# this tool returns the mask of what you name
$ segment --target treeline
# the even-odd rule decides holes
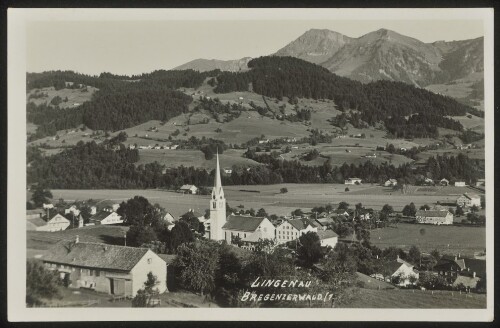
[[[420,114],[412,115],[407,119],[403,117],[397,116],[392,117],[385,120],[385,125],[389,133],[396,138],[435,138],[439,137],[438,127],[450,129],[458,131],[463,131],[463,126],[459,122],[444,116],[428,113],[424,114]]]
[[[217,98],[212,99],[204,97],[200,97],[198,105],[194,109],[199,111],[204,110],[208,111],[217,122],[228,122],[240,116],[242,111],[247,110],[243,106],[235,103],[231,104],[229,102],[223,103]]]
[[[214,92],[224,93],[238,91],[248,91],[250,84],[254,92],[270,97],[281,99],[285,97],[293,99],[297,97],[317,99],[333,99],[340,110],[356,109],[361,113],[360,119],[372,125],[378,122],[385,122],[388,117],[401,118],[418,113],[427,115],[452,116],[461,116],[475,110],[448,97],[437,95],[429,91],[398,82],[380,81],[365,84],[335,75],[322,67],[293,57],[261,57],[249,61],[250,71],[237,73],[223,72],[217,76],[217,85]],[[450,124],[445,120],[429,121],[430,125]]]
[[[36,157],[27,170],[28,184],[38,183],[50,188],[66,189],[105,188],[166,188],[171,189],[186,184],[194,184],[198,186],[209,186],[213,184],[214,171],[208,172],[203,168],[186,167],[168,168],[155,162],[142,165],[134,165],[138,160],[138,151],[121,148],[116,151],[106,145],[99,145],[94,142],[85,143],[81,142],[75,147],[49,157]],[[328,160],[322,166],[306,166],[297,161],[282,160],[277,153],[270,154],[257,154],[249,150],[245,156],[265,165],[245,169],[233,170],[231,174],[222,176],[223,185],[259,185],[285,183],[343,183],[345,179],[356,176],[363,179],[363,183],[381,183],[390,178],[397,179],[409,184],[418,184],[429,176],[434,179],[462,180],[473,184],[482,174],[478,161],[461,154],[456,157],[441,156],[429,158],[425,165],[414,168],[409,163],[396,167],[386,163],[376,165],[369,161],[359,165],[350,165],[332,166]],[[36,152],[30,149],[30,158],[35,158]]]

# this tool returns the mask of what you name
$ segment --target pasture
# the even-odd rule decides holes
[[[469,294],[447,291],[429,291],[397,289],[386,289],[382,290],[359,288],[354,291],[354,297],[350,303],[339,306],[345,308],[385,308],[389,309],[404,308],[429,309],[477,309],[486,308],[486,294]]]
[[[459,253],[465,256],[473,256],[475,252],[485,251],[486,247],[486,233],[484,227],[450,226],[424,225],[420,224],[400,223],[395,227],[389,227],[370,230],[370,238],[371,243],[383,249],[392,246],[399,247],[408,251],[410,247],[414,245],[424,252],[430,252],[435,249],[439,250],[443,254],[455,254]],[[351,240],[351,237],[347,237],[346,240]]]
[[[26,98],[28,102],[32,102],[38,105],[45,103],[49,104],[54,97],[58,96],[63,99],[68,98],[67,102],[62,101],[59,105],[60,108],[74,108],[79,106],[84,102],[91,100],[92,96],[98,89],[94,87],[88,86],[87,88],[88,92],[83,92],[79,89],[63,89],[57,90],[53,87],[49,87],[38,89],[34,89],[27,93]],[[38,91],[47,94],[47,97],[37,98],[28,99],[30,95],[34,94]]]
[[[301,208],[307,211],[316,206],[320,206],[330,203],[336,207],[340,201],[346,201],[352,206],[361,202],[366,208],[381,209],[384,204],[390,204],[395,210],[400,211],[406,205],[412,202],[418,207],[425,204],[435,204],[438,200],[442,203],[455,202],[458,195],[468,190],[468,188],[462,188],[457,192],[454,186],[450,188],[448,193],[446,188],[428,187],[420,192],[417,190],[411,193],[403,194],[388,187],[368,184],[356,185],[330,184],[278,184],[274,185],[230,186],[224,186],[225,196],[231,207],[235,207],[241,204],[247,209],[252,208],[256,209],[263,208],[270,214],[289,215],[294,209]],[[204,213],[209,204],[209,196],[193,195],[187,195],[165,190],[153,189],[143,190],[138,189],[126,190],[61,190],[53,189],[52,193],[54,199],[62,198],[67,201],[94,199],[110,199],[117,202],[125,201],[137,195],[145,196],[152,203],[158,203],[175,216],[179,216],[191,209]],[[288,192],[283,194],[279,192],[281,188],[287,188]],[[349,191],[344,191],[347,186]]]

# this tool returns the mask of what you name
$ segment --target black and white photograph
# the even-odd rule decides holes
[[[55,9],[8,9],[8,271],[9,321],[136,320],[264,320],[260,313],[271,313],[279,320],[493,321],[493,183],[493,8],[353,9]]]

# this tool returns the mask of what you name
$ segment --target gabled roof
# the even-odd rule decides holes
[[[318,230],[317,233],[321,241],[322,240],[330,238],[337,237],[339,236],[332,230],[329,229],[325,230]]]
[[[301,230],[306,229],[308,225],[311,225],[312,227],[316,227],[313,222],[306,218],[302,218],[298,219],[289,219],[285,221],[287,221],[295,228],[300,231]]]
[[[416,216],[429,217],[446,217],[450,212],[447,210],[419,210],[416,212]]]
[[[47,223],[47,222],[41,218],[30,218],[26,221],[32,224],[37,227],[43,226],[48,224]]]
[[[246,231],[250,232],[254,232],[262,222],[266,218],[262,217],[257,217],[237,215],[230,215],[227,217],[227,221],[222,228],[225,230]]]
[[[485,260],[466,258],[464,258],[465,268],[469,270],[470,273],[476,272],[476,276],[483,278],[486,276],[486,262]]]
[[[193,187],[197,188],[196,186],[187,184],[180,187],[181,190],[188,190],[192,188]]]
[[[49,249],[48,254],[42,258],[44,261],[62,264],[92,268],[125,271],[130,271],[143,257],[148,252],[149,248],[141,248],[122,246],[109,245],[100,243],[78,242],[64,240],[59,242]]]
[[[103,220],[113,213],[114,212],[103,211],[101,211],[91,217],[90,218],[89,220],[94,221],[101,221]]]
[[[393,274],[404,264],[399,262],[395,260],[393,261],[389,261],[385,263],[384,262],[384,266],[388,269],[391,274]]]
[[[157,254],[158,256],[164,260],[167,264],[167,265],[172,263],[175,260],[176,256],[177,255],[165,254]]]
[[[471,200],[474,199],[480,199],[480,196],[476,194],[472,193],[464,193],[463,196]]]

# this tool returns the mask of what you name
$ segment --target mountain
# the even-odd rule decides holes
[[[325,29],[311,29],[294,41],[290,43],[276,52],[275,55],[282,56],[290,56],[302,59],[316,64],[320,64],[334,55],[340,49],[353,40],[353,39],[337,32]]]
[[[172,69],[175,70],[185,70],[190,69],[201,72],[204,72],[213,70],[218,69],[222,71],[228,71],[233,72],[244,71],[248,69],[247,64],[253,58],[247,57],[242,58],[234,60],[229,60],[205,59],[196,59]]]
[[[357,38],[351,38],[333,31],[312,29],[276,52],[276,56],[291,56],[321,65],[335,74],[357,80],[365,83],[378,80],[387,80],[403,82],[422,87],[432,84],[441,84],[448,83],[454,80],[464,78],[473,73],[482,73],[484,69],[483,50],[483,38],[460,41],[425,43],[413,38],[385,29],[380,29]]]

